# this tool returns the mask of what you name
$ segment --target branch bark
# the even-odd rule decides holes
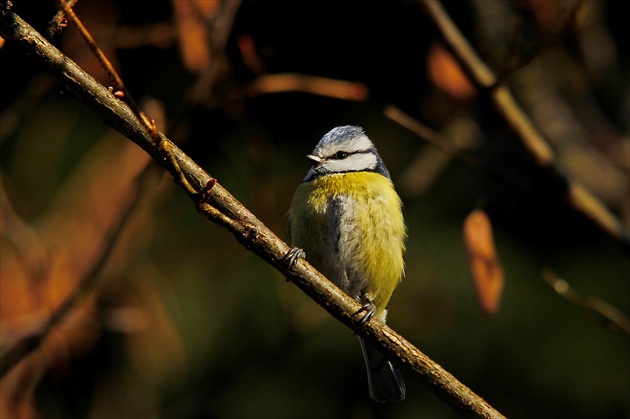
[[[108,124],[141,147],[177,179],[183,176],[192,187],[191,196],[198,204],[198,210],[211,221],[228,229],[239,242],[269,263],[340,321],[351,328],[356,327],[359,319],[352,316],[360,309],[360,305],[336,287],[304,260],[300,258],[291,268],[284,259],[291,247],[282,241],[226,190],[184,153],[159,132],[158,136],[159,142],[153,139],[150,131],[136,116],[129,107],[48,42],[45,38],[14,13],[8,10],[8,2],[0,1],[0,35],[17,46],[59,80],[72,95],[99,114]],[[383,323],[373,319],[358,330],[358,334],[373,342],[395,363],[408,371],[410,375],[455,409],[468,417],[500,418],[504,417],[485,401],[405,339]],[[204,196],[204,202],[198,203],[199,191],[203,191],[206,185],[214,185]],[[164,143],[171,153],[168,157],[164,152]]]

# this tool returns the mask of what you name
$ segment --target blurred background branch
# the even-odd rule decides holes
[[[151,166],[147,166],[138,176],[134,182],[136,189],[128,200],[126,207],[114,224],[110,226],[103,238],[103,242],[99,246],[98,255],[87,272],[76,284],[69,294],[54,311],[47,320],[30,335],[25,337],[14,343],[5,344],[0,353],[0,381],[26,357],[39,348],[55,329],[59,327],[69,316],[72,311],[78,310],[96,288],[101,274],[105,266],[108,262],[123,230],[126,226],[137,204],[147,189],[146,178],[154,172]]]
[[[630,256],[630,236],[627,229],[607,207],[594,195],[581,185],[563,175],[557,166],[554,155],[552,150],[529,118],[521,108],[507,87],[498,83],[498,79],[492,71],[475,52],[472,47],[448,15],[440,1],[430,0],[420,0],[422,4],[434,23],[439,29],[443,39],[466,73],[482,91],[488,91],[499,111],[518,135],[524,146],[541,169],[553,178],[560,178],[568,185],[560,198],[564,199],[569,206],[582,214],[618,242],[625,252]]]
[[[599,298],[590,296],[584,296],[580,294],[572,288],[567,281],[559,277],[551,270],[547,268],[542,271],[542,277],[559,295],[563,297],[569,302],[579,307],[581,307],[599,316],[602,320],[609,323],[623,332],[630,334],[630,319],[624,314],[616,308],[607,302]]]

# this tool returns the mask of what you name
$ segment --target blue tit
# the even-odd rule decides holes
[[[375,147],[362,128],[354,126],[340,126],[325,134],[308,157],[313,163],[306,176],[295,192],[288,215],[288,229],[291,246],[304,251],[308,261],[342,290],[361,304],[366,312],[364,321],[374,316],[385,323],[387,314],[386,307],[394,290],[404,274],[403,254],[405,249],[406,230],[402,213],[402,203],[394,188],[389,173]],[[367,369],[370,397],[378,402],[403,400],[405,396],[405,384],[400,373],[377,349],[359,337]]]

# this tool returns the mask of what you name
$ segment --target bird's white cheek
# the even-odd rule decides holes
[[[353,171],[370,170],[375,168],[377,164],[377,160],[375,155],[371,153],[361,153],[352,155],[345,159],[341,160],[329,160],[324,163],[324,167],[331,172],[342,172]]]

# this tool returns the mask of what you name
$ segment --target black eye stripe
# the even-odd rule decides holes
[[[342,160],[352,155],[361,154],[368,154],[372,152],[370,149],[361,149],[363,150],[358,150],[350,152],[340,150],[335,153],[329,157],[331,159],[338,160]]]

